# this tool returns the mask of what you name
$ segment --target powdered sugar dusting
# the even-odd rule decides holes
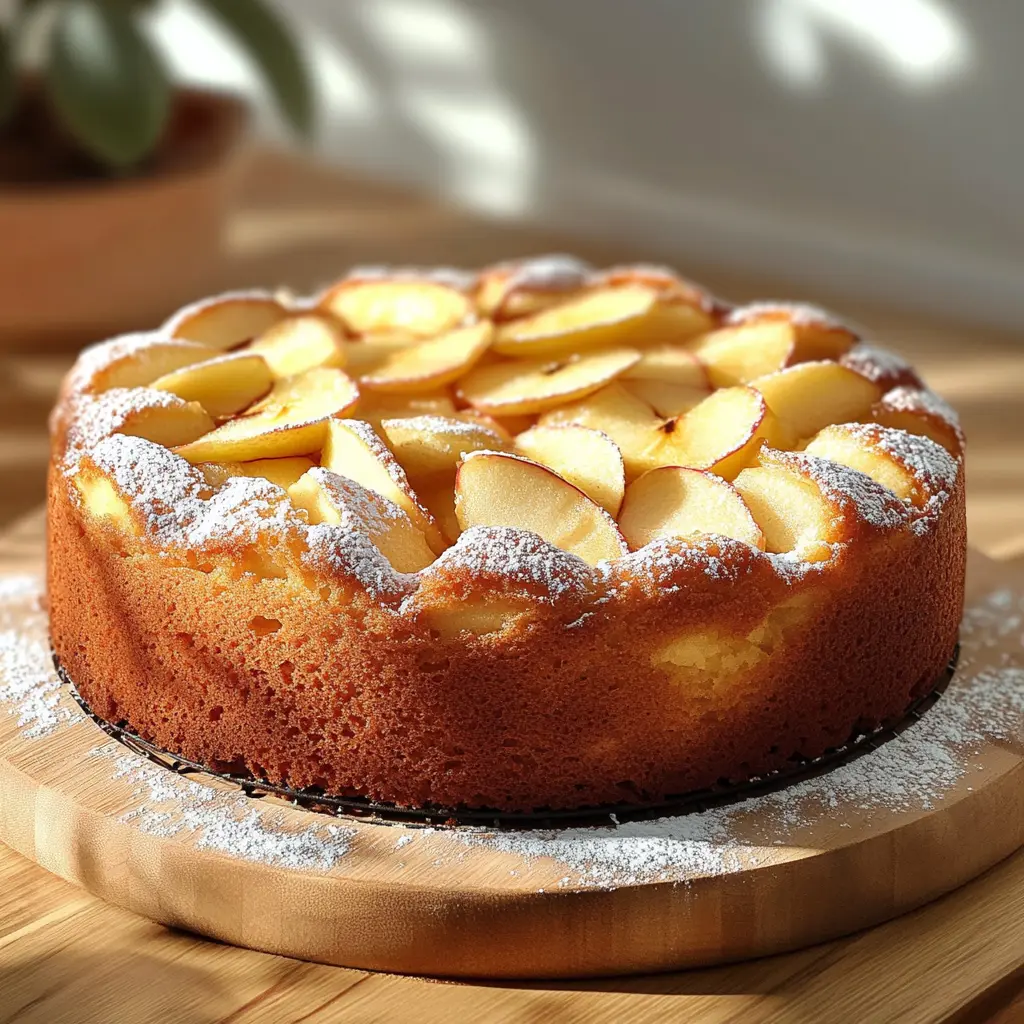
[[[511,272],[505,286],[505,297],[516,291],[554,292],[571,291],[585,286],[593,273],[592,266],[576,257],[565,254],[550,254],[530,258],[511,266]]]
[[[942,446],[928,438],[912,434],[900,429],[885,427],[873,424],[849,424],[842,427],[853,436],[859,436],[885,450],[908,469],[933,497],[946,497],[955,484],[960,470],[959,465]]]
[[[929,414],[937,417],[959,431],[960,424],[958,415],[951,405],[934,392],[926,388],[899,386],[888,391],[880,401],[883,406],[894,411]]]
[[[571,592],[581,592],[595,581],[597,574],[585,561],[546,542],[533,532],[503,527],[476,526],[463,532],[455,545],[447,550],[429,567],[422,572],[424,578],[453,571],[480,574],[500,575],[515,583],[526,584],[541,589],[536,599],[543,602],[552,602]]]
[[[893,383],[900,380],[910,379],[917,380],[916,375],[909,363],[895,353],[881,347],[862,342],[853,347],[841,357],[840,364],[854,370],[871,381],[878,384]]]
[[[798,468],[812,478],[825,496],[842,509],[852,509],[859,519],[879,529],[893,529],[906,524],[911,517],[907,506],[892,492],[862,472],[824,458],[804,453],[777,453],[778,461]]]
[[[123,753],[124,749],[119,743],[109,743],[93,751],[93,756],[115,760],[111,779],[127,781],[132,787],[132,796],[139,806],[121,816],[120,821],[133,823],[145,834],[169,838],[192,833],[198,849],[216,851],[244,860],[295,870],[329,872],[348,851],[356,830],[346,825],[315,821],[297,831],[286,826],[284,814],[256,807],[244,795],[219,789],[185,778],[134,754]]]
[[[383,420],[382,424],[386,432],[389,424],[399,425],[405,429],[427,433],[442,434],[459,436],[474,440],[485,437],[494,443],[502,443],[502,438],[496,431],[482,423],[469,420],[462,420],[435,414],[421,414],[407,417],[395,417]]]
[[[120,361],[138,355],[141,351],[161,343],[183,344],[179,342],[173,342],[165,332],[148,331],[124,334],[85,348],[80,354],[67,380],[67,385],[70,391],[82,391],[89,387],[95,376]]]
[[[74,452],[75,458],[124,426],[134,416],[151,408],[186,408],[188,403],[177,396],[167,392],[142,387],[136,388],[115,388],[96,396],[82,396],[77,406],[68,433],[68,445]]]
[[[53,670],[47,637],[48,620],[42,606],[43,582],[39,576],[26,574],[0,578],[0,711],[14,716],[24,738],[37,738],[51,735],[64,725],[70,725],[83,719],[76,707],[68,706],[60,701],[60,683]]]
[[[623,586],[640,579],[662,594],[675,593],[687,585],[689,574],[695,570],[714,580],[734,580],[750,571],[752,548],[738,540],[717,534],[703,534],[684,538],[660,538],[604,567],[608,579],[607,598],[615,598]]]
[[[726,315],[724,322],[729,325],[740,325],[764,319],[783,319],[797,326],[812,326],[854,333],[850,327],[834,315],[818,306],[806,303],[769,300],[762,300],[731,309]]]

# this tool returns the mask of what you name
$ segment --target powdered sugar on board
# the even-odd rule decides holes
[[[113,741],[94,749],[92,756],[113,760],[112,779],[128,781],[138,806],[120,816],[121,822],[132,822],[145,834],[167,838],[192,833],[198,849],[211,850],[250,861],[296,870],[327,872],[348,852],[355,830],[346,824],[314,819],[300,831],[287,826],[282,811],[254,805],[253,801],[240,794],[215,788],[178,775],[133,753],[127,753],[122,745]]]
[[[0,581],[0,711],[15,716],[22,736],[32,739],[51,735],[64,725],[69,725],[84,719],[77,707],[61,700],[60,683],[53,670],[48,639],[48,618],[42,609],[43,583],[38,576],[7,576]]]

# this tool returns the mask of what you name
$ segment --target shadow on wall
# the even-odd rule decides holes
[[[320,147],[329,158],[355,170],[423,187],[497,216],[523,217],[644,247],[657,256],[803,280],[808,288],[1018,325],[1024,322],[1020,288],[1024,190],[1017,171],[1024,160],[1024,136],[1011,131],[1024,76],[1016,51],[1024,11],[995,0],[698,0],[623,5],[616,0],[494,0],[486,5],[454,0],[297,0],[326,108]],[[215,38],[178,5],[164,19],[163,30],[180,39],[181,69],[212,68],[220,80],[241,85],[240,68],[219,58]]]

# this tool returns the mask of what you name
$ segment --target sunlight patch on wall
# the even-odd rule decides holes
[[[395,105],[438,155],[445,167],[441,187],[454,200],[499,216],[521,215],[532,203],[537,154],[536,145],[528,123],[496,79],[489,40],[467,7],[445,0],[378,0],[364,9],[365,21],[393,75],[388,89]]]
[[[823,85],[828,75],[827,43],[837,43],[869,58],[900,85],[911,90],[935,88],[963,74],[972,64],[972,50],[968,33],[959,15],[944,0],[766,0],[757,6],[754,25],[758,47],[779,79],[792,86],[808,92]]]

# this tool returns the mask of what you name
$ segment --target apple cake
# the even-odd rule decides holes
[[[195,762],[281,784],[400,805],[525,811],[658,802],[726,780],[746,780],[823,752],[900,715],[941,675],[958,639],[965,560],[963,437],[954,412],[901,360],[817,308],[775,302],[732,307],[666,269],[635,265],[600,271],[568,257],[547,257],[470,272],[360,268],[315,297],[231,292],[183,309],[156,331],[119,337],[85,350],[66,380],[52,420],[48,577],[53,649],[93,712]]]

